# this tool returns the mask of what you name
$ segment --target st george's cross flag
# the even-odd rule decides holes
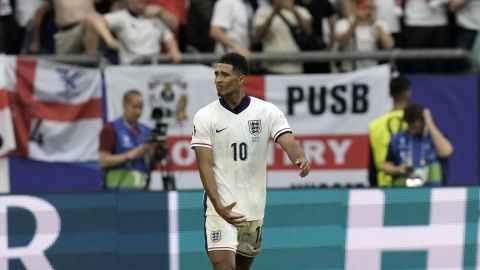
[[[3,57],[3,64],[5,68],[6,87],[10,97],[10,106],[12,111],[15,136],[17,147],[11,154],[37,160],[51,162],[80,162],[98,160],[98,137],[102,126],[101,111],[101,70],[66,65],[47,61],[16,57]]]
[[[0,157],[7,154],[11,150],[15,149],[16,145],[12,120],[12,116],[9,104],[9,98],[8,93],[6,89],[5,76],[4,68],[0,63]]]

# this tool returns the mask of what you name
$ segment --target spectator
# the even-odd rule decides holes
[[[53,0],[55,12],[55,19],[58,30],[54,37],[55,41],[55,52],[62,55],[67,54],[81,54],[87,52],[91,54],[95,54],[98,46],[95,33],[92,32],[90,28],[84,26],[86,19],[97,14],[95,10],[94,3],[95,0]],[[108,43],[110,48],[115,48],[116,44],[112,42]]]
[[[476,37],[480,28],[480,1],[474,0],[450,0],[449,7],[451,11],[455,12],[456,25],[455,38],[455,47],[471,51]]]
[[[374,51],[380,48],[385,49],[392,49],[394,46],[394,40],[385,22],[378,18],[376,8],[374,4],[371,0],[366,0],[365,4],[356,6],[355,16],[339,20],[336,24],[336,39],[341,47],[344,51],[363,52],[367,52]],[[344,61],[340,69],[342,71],[349,71],[374,66],[378,64],[375,60],[359,60],[357,61]]]
[[[383,171],[393,177],[392,186],[409,187],[426,186],[437,186],[442,184],[443,174],[440,159],[448,158],[453,152],[453,146],[444,136],[436,126],[431,115],[430,111],[419,104],[411,104],[404,109],[404,119],[408,125],[407,130],[398,132],[392,136],[389,145],[387,157],[383,165]]]
[[[338,9],[338,14],[340,18],[348,18],[354,15],[355,13],[355,5],[354,1],[350,0],[332,0],[336,3],[337,11]]]
[[[209,31],[215,0],[190,0],[188,19],[187,30],[186,28],[187,36],[187,50],[193,52],[213,52],[215,44],[214,40],[209,36]]]
[[[21,1],[15,1],[15,17],[17,22],[19,26],[19,32],[17,33],[21,38],[22,46],[31,39],[31,34],[30,27],[35,14],[36,10],[42,6],[46,1],[42,0],[25,0]]]
[[[143,106],[143,99],[141,93],[137,90],[130,90],[124,94],[123,101],[123,116],[104,126],[100,134],[99,157],[100,166],[104,169],[104,185],[107,190],[126,189],[142,189],[146,188],[149,171],[147,157],[150,148],[147,142],[151,135],[151,130],[144,125],[138,122],[142,112]]]
[[[14,15],[14,11],[11,4],[10,0],[0,0],[0,53],[13,54],[18,54],[20,51],[23,38],[23,33],[19,33],[20,29],[15,19]]]
[[[388,28],[394,39],[395,43],[395,47],[403,47],[402,36],[401,21],[401,17],[403,13],[402,7],[399,5],[397,0],[374,0],[375,5],[378,11],[378,18],[383,21],[387,24]]]
[[[188,15],[189,4],[189,0],[150,0],[150,4],[159,6],[164,8],[163,16],[161,19],[170,29],[174,34],[177,41],[179,47],[181,51],[186,51],[186,31]]]
[[[390,95],[393,99],[393,109],[389,112],[369,123],[368,128],[370,147],[369,178],[370,186],[388,187],[392,185],[392,180],[391,176],[385,174],[382,170],[383,164],[387,155],[388,146],[392,134],[402,130],[406,129],[407,125],[403,120],[403,111],[410,102],[411,93],[410,82],[406,77],[401,75],[394,78],[390,81]]]
[[[273,0],[272,4],[260,8],[256,11],[254,19],[254,25],[257,38],[262,41],[263,49],[264,52],[273,52],[277,53],[292,52],[299,52],[300,48],[296,42],[290,27],[299,27],[303,33],[312,34],[312,18],[308,10],[303,7],[294,4],[294,0]],[[266,68],[269,73],[303,73],[303,65],[295,63],[267,63]]]
[[[434,49],[450,47],[450,37],[448,25],[448,17],[446,3],[450,0],[405,0],[404,19],[405,25],[404,34],[404,47],[408,49],[421,49],[429,48]],[[415,61],[406,67],[406,71],[418,73],[433,72],[445,72],[447,69],[447,63],[440,61]]]
[[[176,32],[179,29],[180,23],[186,23],[186,17],[184,18],[186,12],[185,10],[185,6],[182,7],[179,3],[186,3],[182,0],[173,1],[171,0],[149,0],[150,4],[161,8],[162,12],[160,12],[159,18],[172,32]]]
[[[298,4],[305,7],[309,11],[312,16],[312,21],[313,33],[317,39],[320,43],[319,50],[328,50],[332,48],[334,40],[334,28],[337,18],[336,13],[333,6],[329,0],[297,0]],[[330,73],[330,63],[304,63],[304,73]],[[328,25],[328,29],[327,33],[331,36],[327,37],[325,36],[324,25],[326,21]]]
[[[251,36],[249,27],[252,16],[251,7],[242,0],[219,0],[215,3],[210,28],[210,36],[216,41],[215,50],[216,53],[222,53],[234,51],[249,59],[251,56],[250,48],[251,42]]]
[[[41,5],[37,8],[29,25],[27,32],[27,39],[25,43],[25,49],[26,53],[31,53],[35,54],[42,53],[55,53],[53,37],[57,29],[54,22],[54,11],[49,1],[42,1]]]
[[[141,59],[161,52],[161,42],[165,43],[168,49],[168,54],[173,63],[178,63],[181,58],[181,54],[179,50],[173,34],[161,20],[164,9],[158,6],[152,5],[148,5],[148,0],[126,0],[126,8],[121,10],[106,14],[103,16],[94,16],[90,17],[89,24],[103,39],[107,43],[117,44],[117,40],[113,37],[112,32],[115,34],[119,42],[118,51],[121,64],[131,64]]]

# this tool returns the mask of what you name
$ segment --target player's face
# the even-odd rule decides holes
[[[215,83],[217,90],[217,94],[221,97],[225,97],[232,94],[236,93],[241,90],[241,86],[243,82],[244,76],[233,70],[233,66],[229,64],[219,63],[216,68],[215,73]]]
[[[124,105],[124,116],[125,120],[129,123],[136,123],[137,121],[140,117],[142,113],[143,105],[143,99],[142,97],[138,95],[133,95]]]

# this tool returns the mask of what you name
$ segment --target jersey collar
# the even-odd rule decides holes
[[[251,99],[250,97],[246,95],[242,100],[238,106],[236,108],[232,109],[229,107],[223,97],[219,99],[221,105],[226,109],[231,112],[235,114],[238,114],[245,110],[245,109],[249,106]]]

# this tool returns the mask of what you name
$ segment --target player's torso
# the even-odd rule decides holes
[[[217,169],[226,170],[226,173],[232,175],[246,175],[249,171],[253,173],[254,168],[263,167],[265,170],[266,155],[270,133],[269,126],[269,116],[268,107],[261,103],[256,102],[252,99],[248,107],[239,113],[235,113],[228,110],[219,104],[216,109],[216,112],[212,115],[213,119],[212,126],[212,141],[214,158]]]

